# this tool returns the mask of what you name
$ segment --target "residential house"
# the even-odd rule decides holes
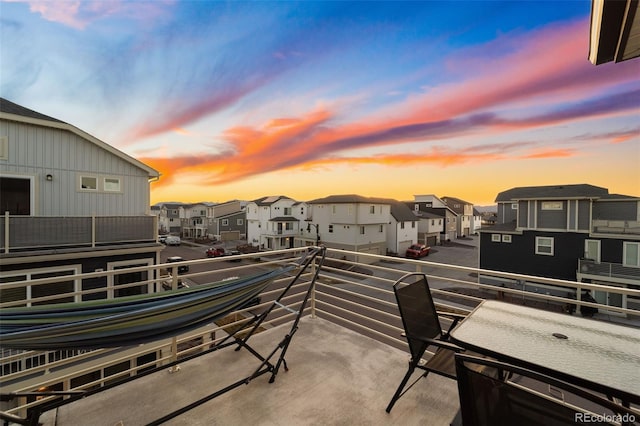
[[[465,237],[475,233],[474,224],[474,209],[472,204],[458,198],[446,196],[441,198],[441,199],[449,208],[455,212],[457,216],[456,225],[456,230],[457,236]]]
[[[157,243],[156,218],[150,211],[150,183],[160,177],[157,171],[91,135],[67,123],[29,109],[4,99],[0,99],[0,206],[4,213],[0,220],[0,263],[3,284],[15,280],[63,277],[87,272],[121,270],[122,273],[82,280],[65,278],[19,289],[4,288],[0,283],[0,298],[7,307],[14,300],[27,300],[34,304],[116,297],[155,291],[153,277],[146,277],[147,272],[126,272],[127,268],[157,264],[163,246]],[[124,287],[127,283],[150,280],[142,286]],[[79,297],[80,290],[97,290]]]
[[[215,203],[201,202],[199,203],[187,204],[183,206],[184,216],[181,221],[181,236],[186,238],[199,239],[208,237],[208,232],[210,216],[209,217],[208,213]]]
[[[265,250],[275,250],[287,248],[292,248],[296,246],[296,240],[301,238],[307,228],[308,208],[305,204],[285,196],[267,196],[247,203],[246,210],[247,232],[247,243],[256,245]]]
[[[226,202],[211,205],[208,209],[207,217],[209,218],[208,231],[209,236],[218,240],[227,241],[237,240],[246,238],[247,230],[246,214],[243,201],[237,200],[232,200]]]
[[[482,219],[483,217],[481,212],[479,211],[474,207],[473,210],[472,229],[471,233],[474,235],[477,235],[479,230],[482,226]]]
[[[498,204],[497,225],[481,229],[480,250],[480,268],[503,271],[622,287],[640,288],[640,197],[612,194],[605,188],[584,184],[518,187],[499,193],[496,200]],[[626,307],[628,303],[639,303],[623,295],[599,291],[592,294],[599,303]]]
[[[158,216],[158,232],[161,234],[167,234],[182,235],[182,219],[185,215],[184,210],[184,203],[160,203],[151,207],[151,212]]]
[[[443,235],[445,218],[437,214],[425,211],[415,210],[412,212],[418,221],[418,231],[417,242],[429,246],[433,246],[441,244],[441,236]],[[413,205],[416,203],[411,202],[407,204]]]
[[[391,214],[391,205],[389,199],[370,198],[358,195],[352,194],[348,195],[334,195],[313,200],[308,202],[312,210],[312,221],[319,231],[322,243],[328,247],[358,252],[380,255],[386,254],[387,246],[387,229],[389,225]],[[361,257],[358,261],[367,262],[367,257]]]
[[[440,241],[449,241],[458,237],[458,214],[452,209],[441,199],[434,195],[430,194],[431,195],[414,195],[414,201],[407,204],[413,208],[414,212],[418,212],[429,213],[442,218],[443,223],[443,227],[440,234]],[[433,241],[433,235],[429,235],[429,246]]]
[[[418,229],[417,224],[419,219],[413,214],[412,210],[403,203],[395,200],[387,200],[390,204],[390,215],[389,226],[387,226],[387,253],[392,253],[400,255],[404,255],[407,248],[418,241]]]

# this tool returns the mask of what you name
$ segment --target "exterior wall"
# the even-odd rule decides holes
[[[402,255],[411,244],[417,242],[418,234],[418,225],[417,227],[418,218],[412,222],[398,222],[392,218],[391,223],[387,227],[387,234],[386,238],[387,242],[387,251],[391,253],[395,253]]]
[[[2,176],[31,178],[33,182],[34,198],[34,214],[39,216],[140,215],[148,214],[150,210],[150,188],[148,171],[143,170],[69,131],[10,121],[2,120],[0,133],[7,136],[8,144],[8,161],[2,163]],[[83,175],[97,178],[98,186],[96,190],[84,190],[80,188],[80,179]],[[105,191],[104,178],[120,178],[120,191],[114,192]],[[47,181],[45,177],[50,173],[54,179]]]
[[[640,221],[640,202],[635,200],[627,201],[607,201],[599,200],[593,203],[593,219],[598,220],[602,219],[607,220],[617,220]]]
[[[519,208],[515,209],[511,206],[515,203],[511,202],[498,202],[497,217],[497,223],[501,224],[504,223],[509,223],[518,220],[518,214]]]
[[[241,238],[247,234],[247,225],[246,214],[244,211],[240,211],[233,214],[220,218],[215,221],[218,225],[218,234],[221,235],[224,233],[235,232],[239,233]],[[224,222],[225,218],[228,224],[224,225]]]

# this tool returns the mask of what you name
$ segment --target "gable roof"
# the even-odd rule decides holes
[[[399,201],[394,200],[390,200],[391,208],[391,214],[397,222],[410,222],[417,221],[418,219],[411,209],[404,203]]]
[[[497,202],[504,202],[520,200],[535,199],[553,199],[600,198],[608,196],[608,189],[587,184],[571,184],[569,185],[535,186],[529,187],[517,187],[499,193],[496,199]]]
[[[308,204],[331,204],[354,203],[366,203],[385,204],[389,205],[396,201],[390,199],[370,197],[365,197],[360,195],[354,194],[342,194],[340,195],[333,195],[308,201]]]
[[[70,124],[27,108],[12,102],[4,98],[0,98],[0,118],[12,121],[69,131],[120,158],[147,172],[150,178],[159,178],[161,173],[138,160]]]
[[[291,198],[286,196],[280,195],[276,195],[278,196],[268,196],[262,197],[253,201],[255,203],[259,206],[268,206],[280,200],[287,200],[296,201]]]

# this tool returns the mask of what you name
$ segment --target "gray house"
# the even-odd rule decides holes
[[[100,270],[124,270],[106,278],[80,280],[67,278],[19,289],[4,288],[0,283],[0,296],[3,306],[11,306],[11,300],[27,299],[37,304],[80,300],[81,296],[72,293],[81,290],[104,289],[82,297],[86,299],[112,297],[156,291],[153,282],[139,287],[119,288],[130,281],[154,278],[124,271],[129,267],[157,264],[162,246],[156,242],[156,217],[149,212],[150,183],[160,177],[157,171],[96,138],[69,124],[21,106],[0,98],[0,209],[0,264],[4,284],[14,280],[60,277]]]

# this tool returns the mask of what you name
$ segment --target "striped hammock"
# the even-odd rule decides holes
[[[275,279],[294,269],[296,266],[289,266],[266,273],[187,288],[151,294],[144,294],[113,299],[4,309],[0,310],[0,347],[31,350],[88,349],[130,346],[176,335],[218,319],[241,307],[256,297]]]

